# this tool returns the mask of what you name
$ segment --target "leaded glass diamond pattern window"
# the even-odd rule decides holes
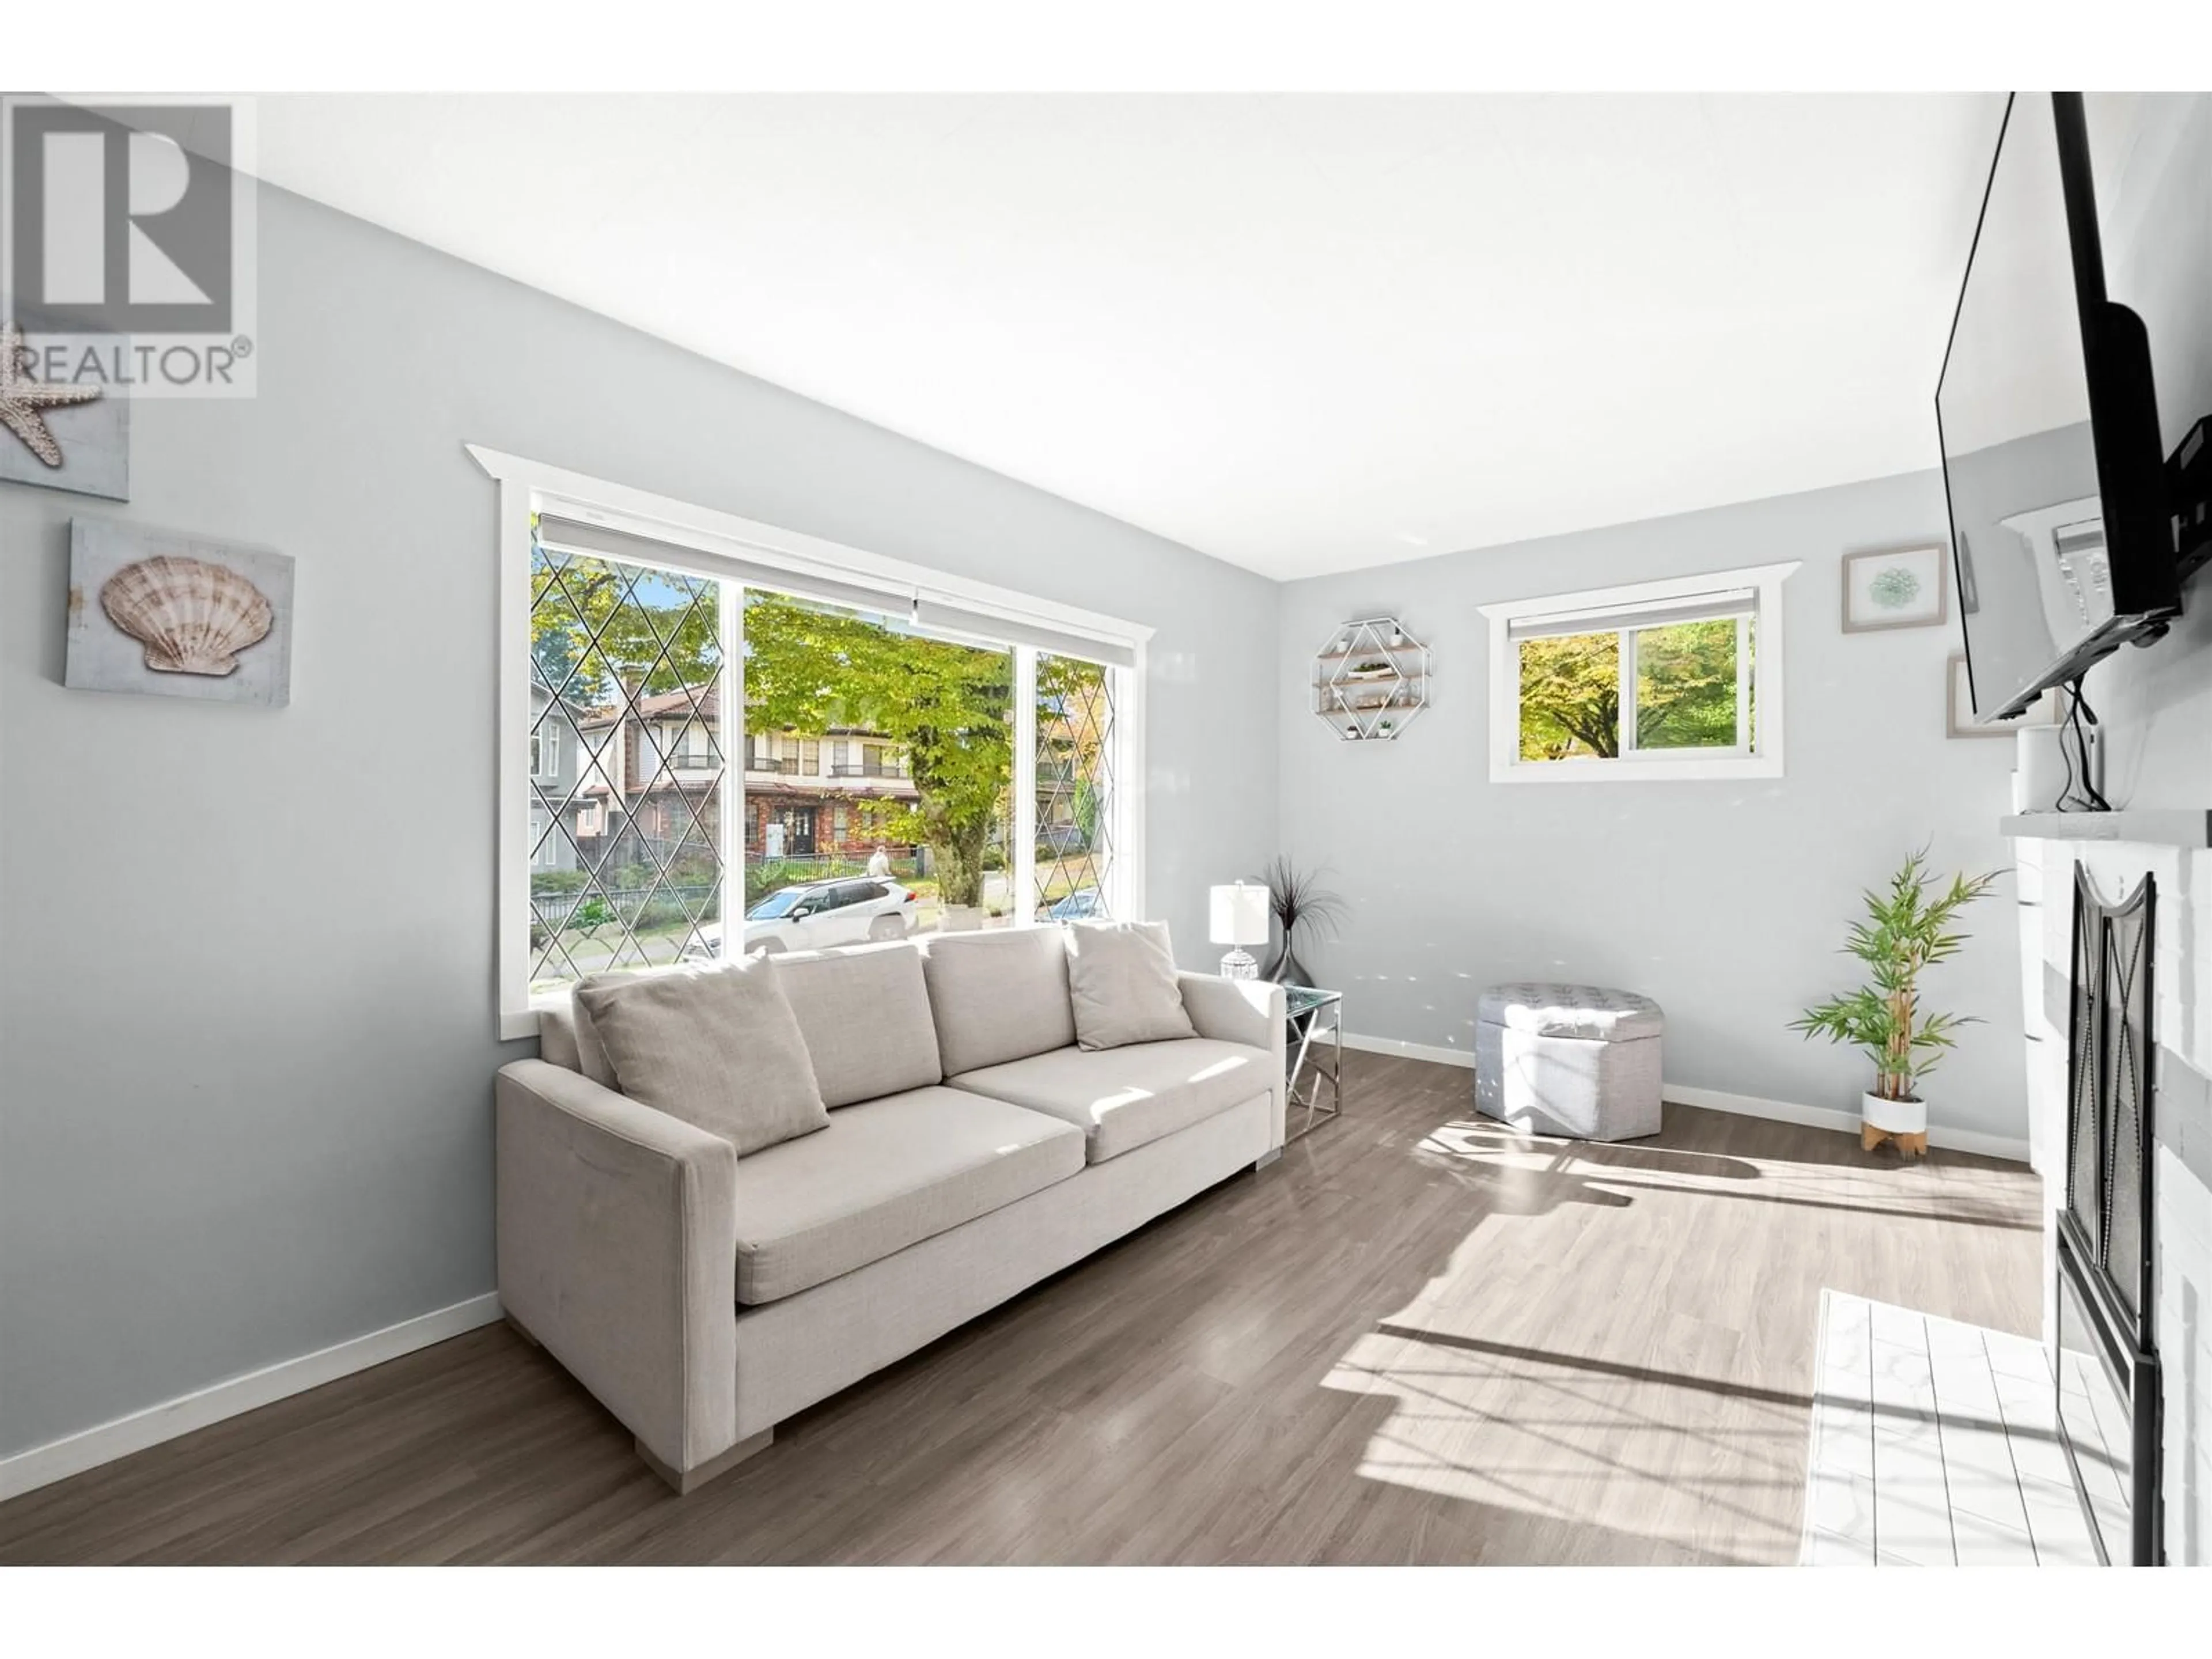
[[[1036,671],[1035,915],[1042,920],[1103,919],[1109,915],[1109,876],[1113,861],[1115,732],[1115,676],[1107,667],[1080,659],[1038,653]]]
[[[561,551],[532,541],[531,580],[531,988],[538,992],[592,974],[714,957],[719,946],[724,881],[720,829],[726,759],[719,692],[724,659],[720,584],[706,577]]]
[[[499,1031],[507,1039],[529,1036],[568,983],[590,974],[938,931],[1051,924],[1077,915],[1139,915],[1142,841],[1133,809],[1145,649],[1141,627],[945,578],[942,592],[868,555],[475,449],[501,488]]]

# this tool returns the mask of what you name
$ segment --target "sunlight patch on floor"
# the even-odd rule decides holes
[[[1681,1355],[1721,1364],[1718,1376],[1659,1364],[1594,1359],[1393,1325],[1360,1337],[1328,1374],[1325,1387],[1395,1398],[1400,1403],[1387,1424],[1370,1437],[1358,1467],[1360,1476],[1472,1502],[1635,1534],[1692,1549],[1709,1545],[1713,1515],[1725,1512],[1737,1537],[1747,1527],[1778,1550],[1794,1536],[1787,1527],[1765,1517],[1772,1506],[1745,1503],[1746,1486],[1795,1486],[1803,1442],[1802,1402],[1770,1401],[1728,1382],[1721,1345],[1684,1326]]]
[[[1421,1139],[1416,1152],[1441,1166],[1481,1173],[1503,1172],[1568,1177],[1619,1202],[1631,1202],[1638,1192],[1698,1194],[1919,1216],[1989,1226],[2033,1229],[2035,1223],[2021,1218],[2013,1194],[2018,1176],[2002,1169],[1954,1163],[1937,1157],[1901,1170],[1878,1154],[1861,1154],[1848,1137],[1838,1135],[1839,1162],[1814,1162],[1671,1148],[1639,1142],[1595,1143],[1528,1134],[1481,1118],[1448,1121]]]

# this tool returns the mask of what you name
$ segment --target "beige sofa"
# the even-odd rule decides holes
[[[1278,1157],[1285,1135],[1285,1008],[1279,987],[1185,973],[1176,981],[1197,1036],[1090,1052],[1077,1047],[1062,930],[1041,928],[951,935],[777,958],[775,975],[796,1013],[830,1116],[830,1127],[739,1158],[730,1142],[620,1094],[581,1010],[568,1005],[544,1017],[540,1057],[501,1067],[495,1086],[498,1279],[504,1310],[634,1432],[641,1455],[683,1492],[767,1445],[775,1423],[838,1391],[1224,1179]]]

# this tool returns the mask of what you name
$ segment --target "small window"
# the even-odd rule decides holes
[[[1781,586],[1795,563],[1485,606],[1492,653],[1492,780],[1502,782],[1781,776]]]
[[[554,867],[556,862],[556,852],[548,836],[549,821],[543,809],[534,805],[530,809],[530,833],[532,849],[532,863],[533,869],[544,869]]]

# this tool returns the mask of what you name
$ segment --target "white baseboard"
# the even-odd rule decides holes
[[[1665,1099],[1687,1105],[1834,1130],[1856,1136],[1861,1129],[1859,1115],[1849,1109],[1811,1106],[1668,1083],[1662,1085]],[[1930,1123],[1928,1133],[1930,1146],[2026,1164],[2029,1162],[2029,1142],[2024,1138],[2005,1137]]]
[[[314,1352],[242,1375],[0,1460],[0,1502],[91,1468],[495,1322],[503,1316],[497,1296],[495,1292],[469,1299]]]
[[[1662,1084],[1664,1098],[1670,1102],[1733,1114],[1842,1132],[1856,1136],[1861,1122],[1856,1114],[1839,1109],[1819,1107],[1670,1083]],[[1938,1139],[1939,1132],[1930,1127],[1931,1145]]]
[[[1662,1085],[1665,1100],[1686,1105],[1840,1132],[1856,1136],[1861,1124],[1857,1113],[1848,1109],[1818,1107],[1667,1082]],[[2022,1164],[2031,1161],[2027,1139],[1929,1125],[1929,1145]],[[1345,1046],[1350,1049],[1413,1058],[1472,1070],[1475,1061],[1468,1050],[1347,1033],[1344,1036]]]
[[[1346,1032],[1342,1039],[1346,1048],[1412,1058],[1473,1070],[1476,1060],[1470,1051],[1439,1046],[1420,1044],[1396,1039],[1365,1036]]]

